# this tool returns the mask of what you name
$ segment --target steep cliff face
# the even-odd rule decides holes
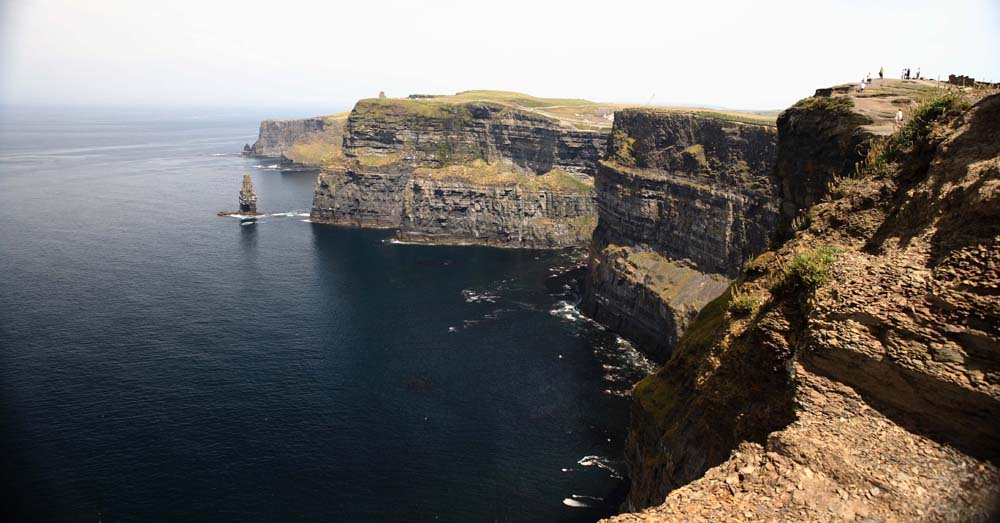
[[[1000,443],[1000,309],[1000,141],[1000,94],[977,101],[948,95],[907,110],[908,123],[888,137],[870,139],[858,175],[831,183],[788,242],[755,258],[731,288],[703,309],[684,335],[668,364],[635,386],[632,423],[626,449],[632,486],[625,508],[644,512],[619,516],[614,521],[987,521],[997,515]],[[814,100],[798,105],[815,104],[816,144],[803,143],[810,131],[800,126],[792,137],[803,151],[818,151],[829,145],[823,130],[829,121],[844,117],[842,109]],[[894,86],[888,82],[870,87],[867,97]],[[846,92],[853,99],[856,112],[866,101]],[[878,117],[857,125],[882,125]],[[831,155],[829,165],[848,163]]]
[[[372,99],[359,101],[347,120],[342,155],[328,165],[317,181],[312,214],[313,221],[349,225],[399,228],[399,238],[406,241],[461,244],[470,243],[511,247],[550,248],[586,245],[596,220],[591,177],[606,141],[606,132],[574,130],[549,117],[499,103],[481,101],[456,103],[427,100]]]
[[[776,182],[771,175],[777,134],[772,126],[727,120],[720,115],[706,115],[649,109],[630,109],[617,112],[606,161],[602,162],[595,181],[600,220],[593,239],[583,309],[587,314],[637,342],[647,353],[664,360],[689,322],[705,304],[720,294],[749,258],[765,249],[778,221],[778,198]]]
[[[781,234],[786,237],[790,232],[791,221],[820,200],[828,192],[828,186],[842,178],[854,175],[857,163],[865,157],[870,140],[877,136],[885,136],[894,131],[893,122],[896,110],[908,110],[921,100],[931,95],[935,87],[929,82],[914,82],[910,85],[887,82],[879,83],[865,94],[854,93],[855,86],[851,84],[816,90],[815,96],[802,100],[782,113],[776,121],[781,139],[778,146],[775,172],[781,186],[782,201],[781,214]]]
[[[257,197],[255,193],[250,175],[245,174],[243,180],[239,197],[239,211],[254,214],[257,210],[256,206],[257,202]]]
[[[326,127],[326,121],[320,117],[315,118],[293,119],[274,119],[261,121],[258,138],[251,148],[251,154],[255,156],[279,157],[288,153],[292,146],[309,135],[322,133]]]
[[[265,120],[261,122],[257,141],[248,149],[244,149],[244,155],[262,157],[284,158],[296,165],[319,167],[326,158],[339,152],[343,141],[344,124],[346,120],[346,113],[327,116],[299,119],[283,119]]]
[[[472,183],[465,180],[451,180],[417,175],[410,178],[404,191],[402,224],[398,236],[403,241],[429,243],[466,243],[510,247],[534,247],[557,248],[585,245],[589,240],[596,222],[596,208],[590,186],[582,184],[582,190],[559,190],[524,187],[520,184],[506,185],[492,185]]]
[[[358,102],[348,119],[345,145],[347,156],[398,156],[411,166],[437,168],[479,160],[489,163],[507,162],[528,171],[540,174],[556,169],[572,173],[594,174],[601,152],[606,147],[606,133],[568,129],[550,118],[497,103],[475,102],[457,104],[437,103],[419,100],[370,99]]]
[[[315,222],[357,227],[388,228],[397,228],[401,224],[404,192],[409,175],[396,169],[384,169],[380,172],[363,171],[359,168],[352,169],[333,169],[325,170],[319,174],[314,190],[314,195],[310,219]]]

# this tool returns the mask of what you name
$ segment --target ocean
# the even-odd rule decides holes
[[[243,143],[252,143],[261,118],[307,116],[273,110],[64,107],[3,107],[0,112],[0,470],[4,521],[153,521],[339,521],[592,521],[616,512],[627,488],[621,454],[629,412],[625,390],[650,367],[627,343],[579,316],[572,269],[581,253],[395,244],[390,231],[347,229],[307,222],[315,173],[277,171],[268,162],[239,156]],[[235,208],[243,173],[252,174],[260,212],[283,213],[251,221],[215,215]]]

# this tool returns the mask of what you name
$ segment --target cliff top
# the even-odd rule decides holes
[[[947,83],[941,83],[930,80],[917,80],[873,79],[863,92],[858,91],[859,83],[844,84],[816,91],[815,97],[846,98],[853,102],[852,111],[868,118],[872,123],[862,127],[874,135],[885,136],[894,132],[895,116],[898,109],[902,109],[904,113],[904,120],[909,116],[909,112],[921,103],[943,92],[949,87]],[[811,97],[797,103],[795,107],[800,107]]]
[[[618,516],[616,523],[688,521],[993,521],[997,510],[999,432],[991,421],[1000,413],[999,309],[995,302],[1000,232],[1000,144],[994,138],[1000,128],[1000,96],[950,91],[927,101],[890,137],[873,139],[854,176],[837,180],[828,197],[810,207],[790,241],[757,257],[727,292],[704,308],[683,336],[668,365],[634,386],[633,423],[628,452],[633,485],[628,503],[634,507],[655,506],[643,513]],[[867,111],[877,127],[880,98],[923,96],[926,85],[901,84],[895,94],[887,84],[882,97],[832,92],[800,102],[800,109]],[[830,122],[817,118],[814,129]]]
[[[291,122],[300,120],[321,119],[329,123],[340,121],[346,121],[351,111],[346,111],[328,115],[323,115],[306,118],[305,119],[299,118],[271,118],[263,120],[262,122],[272,122],[276,123]]]
[[[469,90],[450,95],[434,96],[415,98],[405,98],[367,99],[362,101],[369,102],[378,100],[387,104],[406,104],[410,107],[428,110],[448,104],[461,104],[477,102],[485,102],[498,104],[553,120],[562,125],[579,130],[596,131],[605,131],[611,128],[615,111],[632,108],[646,107],[653,110],[683,112],[712,116],[731,120],[774,125],[777,112],[745,112],[692,107],[648,106],[640,106],[635,104],[605,103],[573,98],[544,98],[516,92],[491,90]]]
[[[621,109],[630,112],[647,112],[655,114],[678,115],[717,119],[741,123],[774,127],[776,123],[777,111],[738,111],[691,107],[663,106],[632,106]]]

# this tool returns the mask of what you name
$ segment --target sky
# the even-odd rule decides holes
[[[585,98],[598,101],[671,105],[699,105],[746,109],[783,109],[821,87],[856,81],[884,66],[889,77],[898,77],[903,67],[920,68],[925,76],[946,78],[950,72],[1000,82],[1000,0],[973,0],[689,1],[677,2],[504,0],[489,2],[434,0],[367,0],[352,2],[288,0],[0,0],[0,104],[76,104],[305,107],[321,112],[348,109],[355,100],[384,92],[391,97],[419,93],[447,94],[470,89],[513,90],[541,96]]]

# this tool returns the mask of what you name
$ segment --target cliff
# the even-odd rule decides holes
[[[635,386],[626,453],[632,485],[625,508],[643,512],[618,516],[612,521],[989,521],[998,514],[1000,434],[1000,306],[1000,148],[1000,96],[941,94],[918,82],[889,81],[874,84],[863,96],[846,90],[824,92],[793,107],[779,118],[779,161],[775,171],[782,184],[782,201],[810,205],[801,215],[789,216],[789,241],[756,257],[728,290],[703,308],[684,334],[667,365]],[[886,125],[883,106],[904,108],[907,123],[898,130]],[[863,157],[830,136],[862,137]],[[910,102],[892,105],[902,89],[910,90]]]
[[[277,119],[265,120],[261,122],[257,141],[250,148],[243,150],[246,156],[284,158],[295,164],[316,167],[321,166],[327,158],[338,153],[342,146],[344,126],[348,113],[340,113],[335,115],[298,119]]]
[[[593,197],[593,186],[560,171],[551,171],[543,175],[494,174],[491,167],[474,162],[472,168],[420,169],[409,179],[404,191],[402,221],[398,236],[402,241],[428,243],[472,243],[497,246],[539,246],[556,248],[586,245],[589,241],[596,222],[596,208]]]
[[[814,96],[802,100],[782,113],[777,122],[781,139],[777,149],[776,170],[782,193],[781,235],[787,237],[791,229],[791,221],[820,200],[836,180],[855,174],[856,164],[864,158],[871,138],[892,134],[894,117],[897,109],[907,109],[931,95],[936,87],[932,82],[885,82],[878,83],[863,94],[855,93],[856,85],[850,84],[817,90]]]
[[[719,114],[650,109],[628,109],[617,112],[606,159],[601,164],[595,180],[599,219],[590,249],[589,267],[582,306],[585,313],[636,342],[638,347],[663,362],[689,322],[704,305],[723,292],[748,259],[767,248],[778,219],[778,188],[772,173],[776,142],[775,128],[765,122],[741,121]]]
[[[342,152],[327,163],[317,181],[311,217],[312,221],[354,226],[397,228],[403,241],[538,248],[552,248],[587,245],[595,220],[596,208],[593,201],[592,175],[606,143],[607,132],[588,123],[562,119],[543,110],[556,102],[530,98],[514,93],[469,92],[450,97],[406,99],[371,99],[359,101],[346,121]],[[582,113],[594,109],[589,102],[579,101]]]

